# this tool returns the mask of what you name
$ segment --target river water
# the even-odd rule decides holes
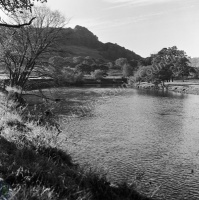
[[[64,148],[70,151],[75,161],[81,164],[96,167],[106,172],[109,180],[113,182],[120,182],[125,181],[135,184],[137,189],[142,193],[149,196],[153,196],[158,199],[179,200],[185,199],[194,200],[199,199],[199,96],[189,95],[184,95],[176,93],[169,93],[158,91],[137,90],[128,88],[119,89],[115,88],[62,88],[51,91],[52,98],[61,98],[63,99],[55,111],[62,119],[62,124],[64,128],[64,133],[68,138]],[[46,94],[51,95],[47,90]]]

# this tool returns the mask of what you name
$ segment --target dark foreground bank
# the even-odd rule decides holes
[[[86,200],[150,200],[150,198],[144,197],[134,190],[133,185],[127,185],[126,183],[114,185],[107,181],[106,176],[92,172],[90,169],[84,170],[79,166],[73,163],[72,159],[68,153],[61,150],[58,144],[58,131],[49,125],[41,126],[34,122],[24,121],[22,117],[18,112],[5,110],[5,108],[1,105],[0,128],[0,199],[4,197],[5,199],[42,200],[56,200],[60,199],[75,200],[79,199]]]

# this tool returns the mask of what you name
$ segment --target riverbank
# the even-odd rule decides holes
[[[28,90],[46,89],[51,88],[60,87],[77,86],[75,87],[92,86],[113,86],[111,85],[119,86],[127,83],[127,79],[120,76],[107,76],[109,77],[104,77],[100,79],[96,79],[91,77],[86,77],[79,81],[73,83],[67,82],[58,83],[52,79],[48,78],[49,79],[41,78],[43,79],[37,78],[32,78],[27,81],[25,89]],[[8,84],[9,80],[4,78],[5,79],[0,79],[0,85],[3,85],[4,82]]]
[[[199,80],[193,80],[191,81],[189,80],[184,82],[180,81],[168,82],[165,83],[165,87],[162,87],[162,85],[155,86],[154,84],[146,82],[136,83],[135,83],[130,86],[136,88],[140,89],[163,90],[171,91],[184,94],[190,94],[199,95]]]
[[[133,185],[129,185],[125,183],[114,185],[107,181],[106,177],[101,174],[93,172],[89,169],[82,169],[78,164],[74,163],[70,155],[61,149],[61,140],[64,138],[59,138],[57,130],[49,124],[50,125],[42,126],[35,122],[29,120],[25,121],[23,115],[19,115],[23,112],[12,111],[5,106],[4,102],[1,102],[0,123],[0,194],[0,198],[8,199],[12,197],[17,200],[19,199],[28,200],[32,199],[37,200],[56,200],[61,199],[74,200],[78,199],[91,200],[150,200],[150,198],[145,197],[136,192]]]

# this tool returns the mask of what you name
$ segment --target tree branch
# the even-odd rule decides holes
[[[16,25],[3,23],[0,23],[0,26],[14,28],[22,28],[20,27],[31,25],[32,21],[37,18],[35,17],[33,17],[28,23],[20,24]]]

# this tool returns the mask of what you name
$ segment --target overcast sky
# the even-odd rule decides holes
[[[67,26],[72,27],[76,25],[85,26],[96,35],[97,35],[100,41],[116,43],[127,48],[144,57],[150,56],[151,53],[155,53],[164,47],[177,46],[179,50],[184,50],[190,57],[199,57],[199,0],[48,0],[47,5],[52,9],[56,9],[62,12],[67,18],[71,18],[70,22]]]

